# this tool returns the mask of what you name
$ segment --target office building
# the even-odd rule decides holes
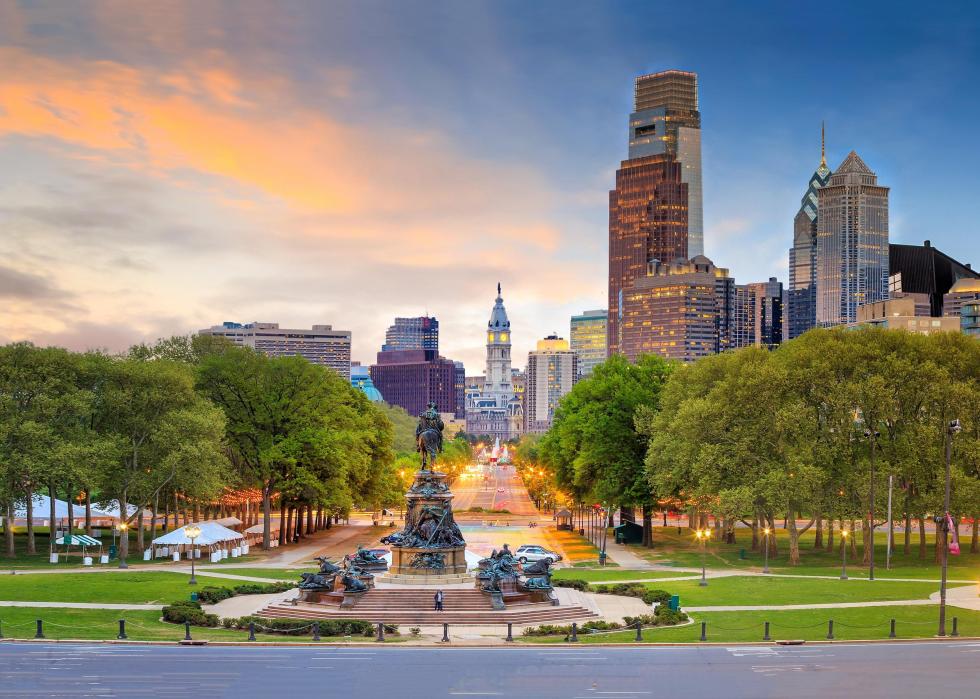
[[[783,285],[774,277],[770,277],[768,281],[749,284],[745,285],[754,299],[752,327],[753,326],[752,345],[773,349],[782,342],[783,334]]]
[[[224,337],[236,345],[249,347],[271,357],[300,355],[313,363],[331,368],[346,380],[350,380],[351,352],[351,331],[334,330],[331,325],[313,325],[311,329],[281,329],[278,323],[259,322],[247,323],[224,322],[224,324],[201,330],[197,334]]]
[[[874,326],[890,329],[900,329],[919,334],[930,334],[938,332],[960,332],[960,319],[949,317],[933,317],[928,314],[928,305],[920,302],[912,295],[903,297],[888,299],[860,306],[857,310],[857,320],[850,327]]]
[[[945,315],[944,304],[945,296],[959,280],[980,279],[980,275],[967,263],[961,263],[932,246],[929,240],[925,240],[923,245],[889,244],[889,291],[891,295],[910,294],[921,294],[926,296],[930,315],[936,317]]]
[[[944,295],[943,308],[944,316],[960,320],[960,330],[966,334],[980,338],[980,279],[974,278],[962,278],[955,282],[950,290]]]
[[[454,417],[465,421],[466,389],[466,383],[465,368],[462,362],[454,361],[454,382],[455,402]]]
[[[570,349],[578,355],[578,370],[580,378],[590,375],[595,366],[603,362],[607,357],[607,336],[608,312],[604,309],[598,310],[589,310],[571,317],[569,340]]]
[[[388,404],[401,406],[411,415],[418,415],[425,410],[429,402],[435,402],[438,412],[456,415],[456,367],[453,361],[439,356],[435,350],[415,349],[377,352],[377,363],[370,367],[370,376],[374,385]]]
[[[559,399],[570,392],[578,376],[578,355],[570,349],[569,342],[553,334],[537,342],[536,350],[529,353],[528,358],[525,403],[525,432],[530,433],[544,433],[550,428]]]
[[[889,256],[888,235],[888,204],[889,188],[877,184],[877,177],[855,152],[851,152],[829,178],[829,182],[817,191],[818,203],[816,269],[816,321],[818,326],[829,327],[856,322],[858,306],[888,299]]]
[[[511,363],[511,340],[510,323],[503,303],[501,287],[498,282],[498,292],[488,323],[486,341],[486,368],[481,391],[468,392],[466,411],[466,430],[469,434],[489,436],[503,441],[519,437],[523,430],[523,410],[520,398],[515,395]]]
[[[648,264],[654,261],[665,263],[700,255],[703,247],[701,179],[700,132],[696,73],[672,70],[636,78],[634,110],[629,119],[629,156],[616,172],[616,187],[609,193],[609,254],[607,350],[609,354],[622,353],[620,327],[622,316],[622,299],[636,280],[646,277]]]
[[[688,260],[676,260],[671,263],[651,262],[644,277],[636,280],[623,294],[622,319],[620,334],[621,352],[632,361],[643,353],[656,353],[668,359],[691,361],[730,348],[735,287],[727,269],[719,268],[703,255]]]
[[[422,317],[395,318],[394,324],[390,326],[386,332],[386,339],[381,351],[393,351],[409,349],[416,349],[439,350],[439,322],[435,317],[421,316]]]
[[[810,178],[808,187],[801,201],[801,206],[794,219],[794,245],[789,251],[789,285],[786,293],[785,336],[788,340],[797,337],[816,325],[816,289],[815,284],[816,268],[818,202],[818,191],[828,183],[832,173],[826,164],[824,130],[822,126],[821,133],[821,162]]]

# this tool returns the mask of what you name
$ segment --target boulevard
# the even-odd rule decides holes
[[[495,696],[546,699],[558,698],[718,696],[732,699],[770,697],[821,698],[842,696],[859,685],[863,697],[933,696],[940,685],[946,697],[975,696],[980,642],[949,641],[894,644],[840,644],[787,647],[736,645],[701,647],[620,648],[616,647],[488,648],[346,647],[342,648],[196,647],[71,644],[0,644],[0,697],[99,697],[104,698],[209,696],[215,699],[313,695],[323,697],[371,697],[396,696],[405,699],[466,696]]]

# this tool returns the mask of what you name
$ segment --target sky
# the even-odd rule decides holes
[[[793,217],[820,156],[820,122],[826,120],[828,163],[834,169],[853,148],[890,188],[891,242],[931,243],[959,260],[980,265],[976,211],[980,179],[980,11],[974,3],[849,2],[427,2],[83,1],[0,0],[0,340],[122,351],[131,344],[233,321],[271,321],[290,328],[326,324],[353,332],[353,359],[371,364],[393,317],[432,314],[440,320],[442,355],[465,362],[470,375],[483,371],[485,327],[499,280],[513,329],[515,367],[523,365],[536,340],[554,331],[567,337],[570,314],[606,306],[608,193],[626,149],[634,76],[676,67],[699,74],[706,254],[742,283],[786,277]]]

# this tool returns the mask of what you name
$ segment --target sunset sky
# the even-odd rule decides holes
[[[38,2],[0,1],[0,340],[119,350],[141,340],[189,332],[224,321],[276,321],[289,328],[325,323],[353,331],[353,359],[371,363],[393,316],[429,313],[440,318],[443,355],[466,362],[470,375],[483,370],[483,330],[500,280],[513,328],[515,365],[523,365],[535,340],[553,331],[567,337],[570,313],[606,306],[607,199],[625,149],[634,75],[670,68],[698,71],[702,115],[706,254],[743,284],[776,275],[785,282],[793,216],[819,157],[820,121],[827,120],[828,162],[833,169],[854,148],[890,189],[891,241],[918,243],[925,239],[962,261],[978,264],[980,13],[973,2],[945,10],[904,3],[455,2]]]

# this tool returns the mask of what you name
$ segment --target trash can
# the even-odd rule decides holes
[[[49,562],[52,563],[58,563],[58,559],[59,555],[58,553],[51,553],[49,557]]]
[[[671,595],[668,605],[669,609],[675,611],[679,611],[680,607],[679,599],[679,595]]]
[[[197,602],[199,598],[197,592],[191,592],[190,597],[191,601]]]
[[[110,559],[116,558],[118,553],[117,547],[115,544],[111,544],[108,550],[108,555]]]
[[[746,550],[742,547],[739,551],[739,559],[741,560],[745,560],[746,558]]]
[[[91,566],[93,563],[93,558],[90,556],[84,556],[83,559],[83,566]]]

